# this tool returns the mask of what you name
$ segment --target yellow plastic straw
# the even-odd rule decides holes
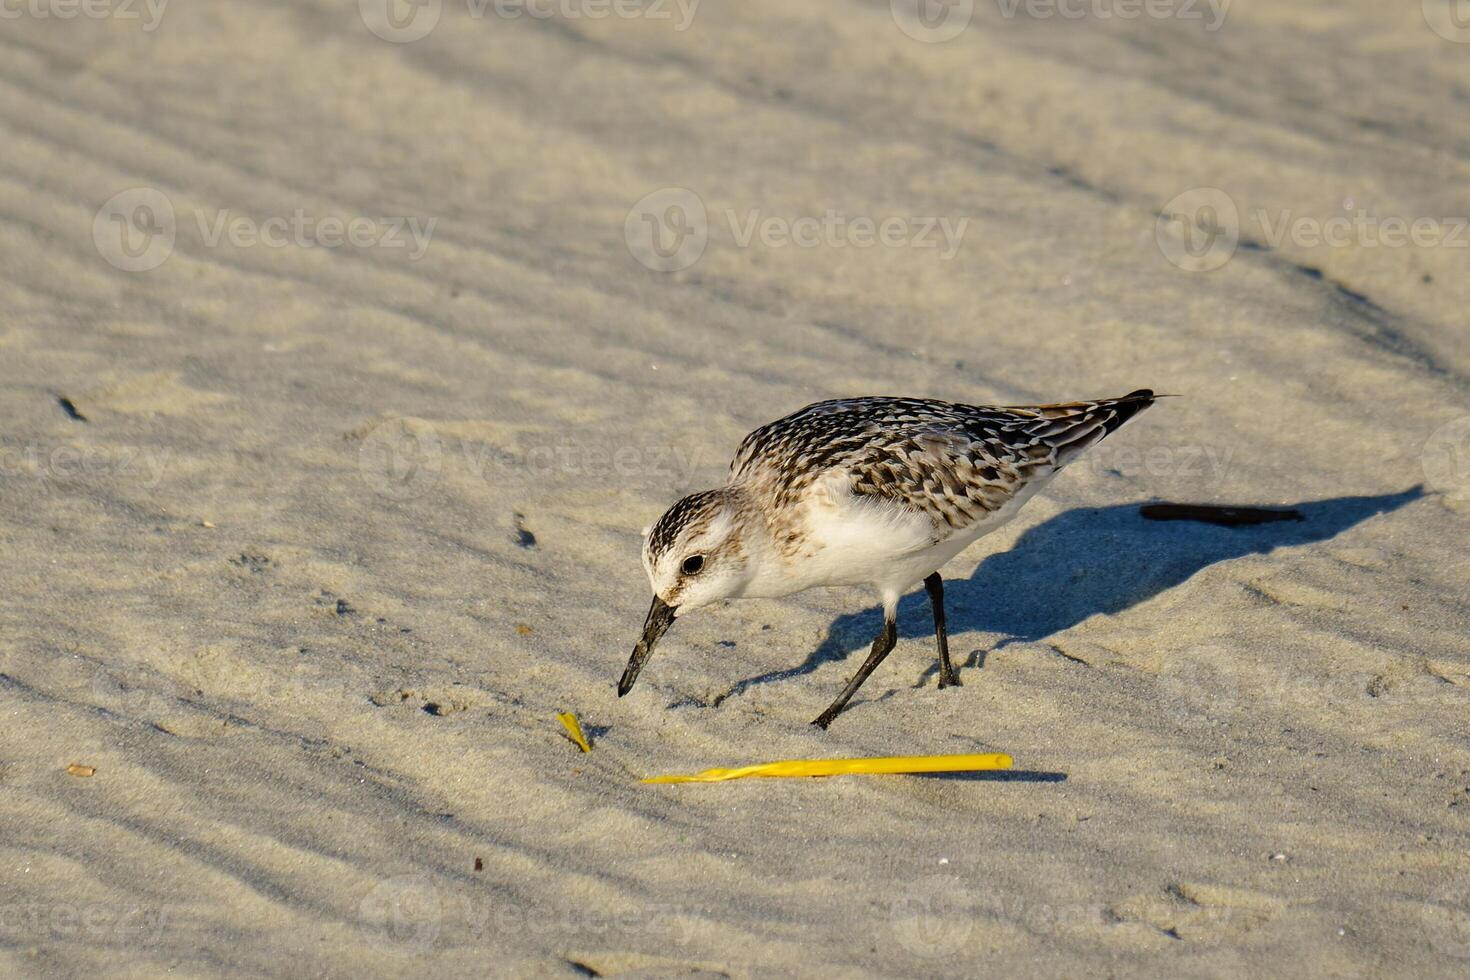
[[[998,770],[1010,769],[1013,761],[1009,755],[994,753],[953,755],[812,760],[790,760],[754,765],[732,769],[712,769],[693,775],[668,775],[645,778],[644,783],[716,782],[747,777],[810,777],[853,774],[898,774]]]
[[[589,753],[592,749],[582,731],[576,715],[572,713],[562,713],[557,715],[558,719],[566,729],[571,738],[581,749],[585,753]]]

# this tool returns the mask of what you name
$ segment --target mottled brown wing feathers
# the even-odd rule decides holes
[[[924,400],[876,397],[820,402],[753,431],[741,444],[731,466],[731,480],[756,485],[777,509],[792,504],[818,479],[836,469],[846,471],[852,494],[893,501],[931,518],[938,541],[999,509],[1030,481],[1055,471],[1152,403],[1153,393],[1144,389],[1116,399],[1039,406],[985,407]]]

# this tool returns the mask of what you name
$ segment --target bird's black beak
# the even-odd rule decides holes
[[[672,624],[676,616],[676,607],[671,606],[655,595],[646,618],[641,638],[636,645],[618,685],[618,697],[626,695],[632,688],[641,670],[651,655],[656,644]]]

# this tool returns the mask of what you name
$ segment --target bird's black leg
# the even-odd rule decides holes
[[[885,618],[883,629],[873,643],[867,659],[840,695],[812,724],[824,730],[844,707],[872,672],[896,646],[896,618]]]
[[[942,579],[937,570],[923,581],[932,607],[940,665],[940,674],[939,687],[962,686],[959,676],[950,659],[947,637]]]

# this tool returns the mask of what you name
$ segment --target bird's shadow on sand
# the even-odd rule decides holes
[[[957,662],[983,666],[985,650],[976,650],[968,659],[961,654],[966,630],[1000,632],[997,650],[1013,643],[1038,641],[1068,628],[1097,613],[1115,614],[1182,583],[1202,569],[1221,561],[1326,540],[1371,517],[1390,512],[1424,496],[1422,486],[1395,494],[1336,498],[1293,505],[1305,520],[1228,528],[1195,522],[1158,522],[1141,517],[1138,503],[1066,511],[1026,531],[1011,550],[986,557],[968,580],[946,580],[947,626]],[[744,679],[728,692],[736,696],[751,687],[812,672],[825,662],[840,660],[872,641],[882,625],[881,611],[877,607],[836,618],[820,645],[799,666]],[[897,615],[900,638],[932,638],[932,617],[922,588],[902,598]],[[921,677],[923,684],[938,670],[932,663]]]
[[[915,778],[950,781],[977,782],[1057,783],[1066,781],[1068,777],[1066,773],[1046,771],[1022,770],[999,770],[995,771],[967,771],[908,774]]]

